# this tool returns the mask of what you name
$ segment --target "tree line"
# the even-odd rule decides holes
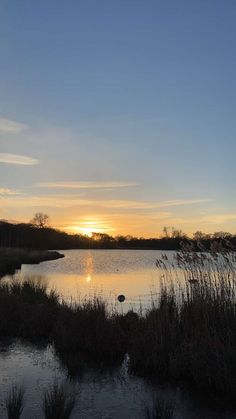
[[[236,249],[236,235],[225,232],[218,232],[211,234],[206,234],[200,231],[196,232],[191,238],[180,230],[164,228],[162,236],[157,238],[152,238],[134,237],[130,235],[120,235],[115,237],[102,233],[93,233],[91,237],[80,234],[69,234],[63,231],[50,227],[45,223],[39,223],[34,219],[29,223],[12,223],[5,221],[0,221],[0,247],[10,248],[49,249],[138,249],[173,250],[179,250],[184,245],[190,250],[198,250],[200,251],[209,250],[214,246],[214,250],[221,249],[221,247],[231,249]]]

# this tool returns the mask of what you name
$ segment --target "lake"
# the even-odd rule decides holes
[[[68,301],[81,299],[100,295],[108,301],[118,309],[121,305],[117,303],[117,295],[124,294],[126,299],[122,306],[122,310],[126,311],[131,308],[135,309],[139,309],[141,303],[146,306],[150,303],[150,297],[151,293],[158,293],[161,273],[156,266],[156,260],[161,257],[163,252],[147,250],[61,250],[65,257],[54,261],[44,262],[38,265],[23,265],[22,269],[14,276],[19,278],[40,276],[47,283],[49,287],[57,290],[61,297]],[[174,252],[167,252],[169,260],[173,260]]]
[[[27,403],[21,419],[33,419],[42,418],[41,408],[42,394],[55,380],[61,381],[68,380],[68,384],[77,394],[77,405],[72,418],[113,419],[144,418],[144,407],[151,405],[153,398],[156,393],[168,398],[175,400],[176,408],[175,419],[208,419],[212,418],[225,419],[232,419],[236,417],[235,411],[220,411],[215,408],[208,408],[192,398],[184,391],[179,388],[156,386],[141,379],[128,374],[126,360],[121,367],[115,370],[103,372],[90,368],[72,377],[68,375],[68,371],[61,363],[51,346],[43,347],[38,347],[18,341],[1,343],[0,348],[0,418],[7,418],[3,403],[7,390],[12,383],[23,383],[26,389],[25,398]],[[57,290],[63,299],[74,301],[100,294],[113,306],[118,310],[128,311],[131,307],[139,311],[140,303],[147,308],[151,301],[150,293],[158,294],[160,286],[161,272],[156,266],[156,261],[164,253],[159,251],[127,250],[67,250],[62,252],[65,258],[36,265],[23,265],[21,270],[14,275],[21,280],[25,276],[33,278],[38,277],[47,282],[49,287]],[[116,301],[119,294],[124,294],[126,298],[125,302],[121,304]],[[170,263],[174,262],[174,252],[165,252],[168,256]],[[3,280],[12,280],[9,276]]]

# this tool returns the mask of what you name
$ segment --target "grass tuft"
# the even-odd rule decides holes
[[[65,385],[63,384],[54,383],[53,387],[50,389],[45,391],[43,398],[43,405],[42,409],[44,414],[45,419],[69,419],[75,406],[75,395],[69,393]]]
[[[24,388],[15,384],[14,384],[9,391],[5,402],[7,411],[7,415],[8,419],[19,419],[22,413],[24,405]]]
[[[146,407],[145,410],[145,419],[172,419],[174,416],[175,406],[172,400],[166,399],[160,397],[156,397],[153,402],[153,405],[150,407]]]

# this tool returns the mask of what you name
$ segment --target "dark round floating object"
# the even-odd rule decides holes
[[[124,302],[125,300],[125,296],[123,295],[119,295],[118,298],[119,303],[120,302]]]

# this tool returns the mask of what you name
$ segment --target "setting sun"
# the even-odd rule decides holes
[[[68,227],[68,231],[69,229],[70,231],[78,234],[82,234],[88,237],[92,237],[93,233],[106,233],[110,234],[114,229],[106,224],[105,221],[96,219],[98,220],[92,219],[94,220],[83,220]]]
[[[94,229],[87,227],[83,227],[79,228],[79,227],[76,229],[84,235],[90,237],[92,237],[94,230]]]

